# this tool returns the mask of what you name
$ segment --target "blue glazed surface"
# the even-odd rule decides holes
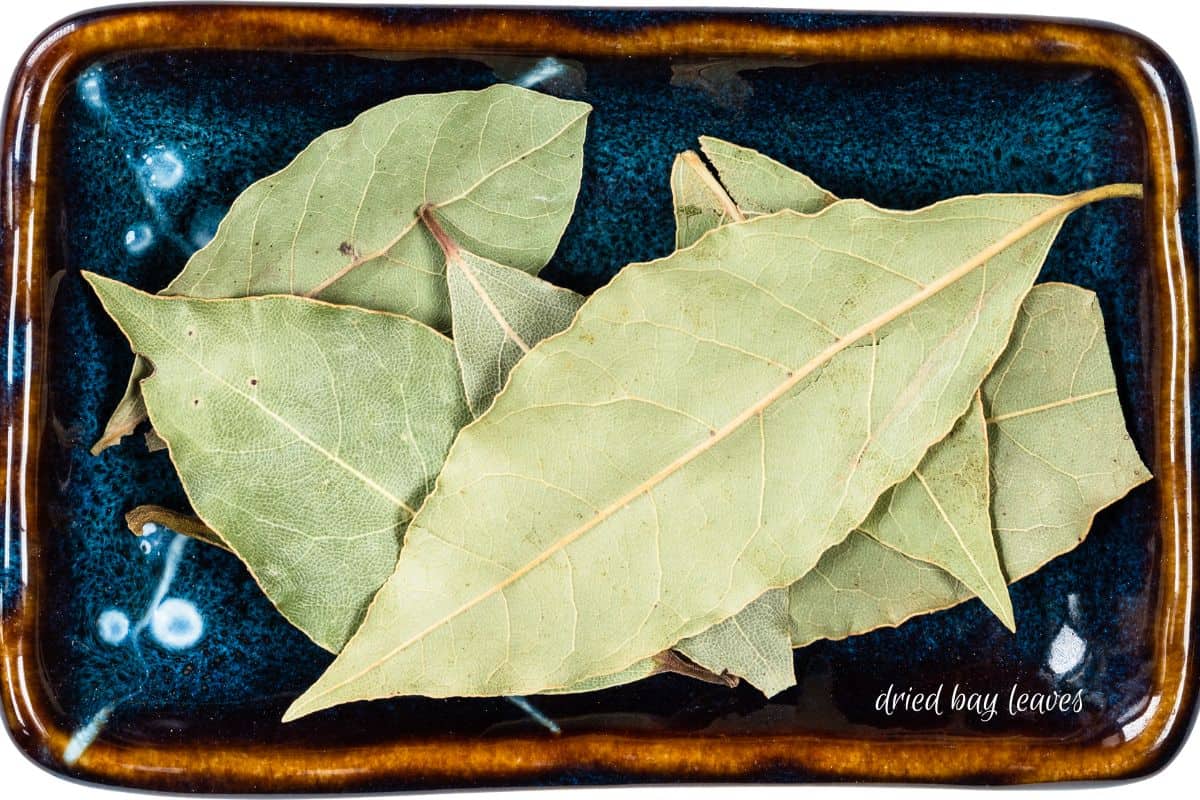
[[[84,70],[63,110],[55,176],[60,190],[62,282],[51,322],[50,406],[60,443],[48,446],[51,521],[44,656],[62,715],[83,731],[91,723],[129,741],[207,731],[224,739],[297,737],[318,730],[342,743],[396,735],[473,735],[539,728],[520,709],[502,700],[401,700],[345,708],[278,730],[276,720],[290,698],[317,676],[330,657],[281,620],[233,556],[162,532],[138,541],[126,532],[121,515],[141,502],[187,507],[168,460],[136,439],[93,458],[87,451],[124,387],[130,361],[126,344],[78,277],[87,268],[155,291],[168,283],[245,185],[282,166],[313,137],[379,102],[407,93],[483,87],[502,77],[593,103],[579,208],[545,277],[584,292],[603,284],[622,264],[669,253],[673,234],[667,178],[672,157],[706,133],[746,144],[807,172],[840,196],[863,196],[885,206],[912,208],[956,194],[1007,191],[1061,192],[1143,176],[1136,115],[1115,86],[1099,74],[1078,70],[928,64],[769,66],[735,72],[658,60],[492,63],[453,59],[393,61],[344,56],[180,53],[122,57]],[[776,731],[804,729],[847,731],[892,727],[1047,734],[1095,739],[1117,731],[1145,700],[1153,594],[1153,494],[1145,486],[1098,517],[1089,540],[1012,591],[1020,633],[1010,637],[978,602],[848,641],[813,645],[796,653],[799,686],[767,701],[751,689],[726,690],[667,675],[601,694],[536,699],[536,705],[565,729]],[[1149,449],[1141,213],[1132,203],[1110,203],[1082,210],[1068,221],[1046,264],[1043,279],[1076,282],[1099,292],[1130,430],[1144,455]],[[1083,712],[977,720],[968,714],[882,716],[873,701],[888,686],[929,690],[943,682],[977,691],[1085,691]]]

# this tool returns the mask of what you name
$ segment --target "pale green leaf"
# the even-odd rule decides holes
[[[817,213],[838,199],[805,175],[751,149],[709,136],[699,138],[702,153],[713,167],[723,186],[736,205],[747,217],[773,213],[786,209],[804,213]]]
[[[1087,537],[1095,514],[1150,478],[1126,431],[1095,294],[1063,283],[1035,285],[1022,306],[1010,345],[983,386],[983,400],[988,422],[992,476],[991,510],[1004,573],[1010,583],[1025,578],[1056,557],[1073,549]],[[972,590],[946,573],[904,555],[859,532],[823,556],[816,569],[791,587],[789,600],[793,643],[799,647],[821,638],[841,638],[900,623],[912,617],[948,608],[975,596]]]
[[[804,213],[816,213],[838,199],[806,176],[756,151],[705,135],[700,140],[702,152],[715,171],[716,176],[696,153],[688,151],[677,156],[672,167],[671,180],[677,249],[688,247],[707,231],[718,226],[788,209]]]
[[[534,274],[550,259],[573,211],[581,177],[582,149],[589,106],[508,85],[496,85],[483,90],[405,96],[365,111],[347,126],[321,134],[282,170],[253,184],[236,199],[211,242],[195,254],[162,294],[222,298],[283,293],[316,297],[332,302],[401,313],[448,332],[450,312],[442,253],[418,220],[418,209],[431,204],[459,244],[483,256]],[[145,370],[140,364],[94,453],[116,442],[144,419],[135,379]]]
[[[430,328],[405,317],[287,296],[223,300],[171,298],[147,294],[98,275],[84,274],[137,352],[153,364],[153,372],[141,385],[153,427],[166,443],[191,505],[202,521],[241,559],[283,615],[323,647],[337,652],[356,628],[372,595],[393,569],[406,523],[432,486],[451,441],[468,417],[451,342]]]
[[[1086,536],[1096,513],[1151,477],[1125,429],[1100,309],[1095,294],[1075,286],[1054,283],[1039,285],[1023,305],[1011,345],[982,387],[991,448],[993,521],[1004,568],[1011,581],[1032,573],[1052,558],[1077,546]]]
[[[675,245],[678,250],[689,247],[707,231],[728,223],[744,221],[746,217],[707,168],[696,153],[688,151],[678,155],[673,164],[670,179],[676,228]]]
[[[455,349],[459,362],[468,404],[475,416],[483,413],[503,386],[512,367],[538,342],[565,329],[584,300],[580,294],[556,286],[527,273],[481,257],[461,247],[446,233],[430,209],[423,211],[424,222],[445,253]]]
[[[568,330],[537,345],[515,368],[489,411],[460,433],[432,493],[411,526],[395,572],[377,595],[362,626],[325,674],[287,712],[288,719],[351,700],[406,694],[438,696],[534,693],[621,671],[735,614],[768,589],[791,585],[864,519],[885,489],[911,474],[931,444],[943,438],[963,413],[1007,341],[1018,310],[1066,213],[1096,199],[1140,195],[1140,187],[1122,185],[1067,196],[999,195],[953,199],[916,212],[888,212],[859,201],[839,201],[813,217],[785,212],[715,229],[687,249],[650,264],[631,265],[585,303]]]
[[[135,355],[134,362],[122,397],[106,423],[100,438],[94,443],[90,451],[92,455],[98,455],[104,450],[120,442],[121,439],[130,434],[146,419],[146,408],[140,392],[140,383],[149,373],[149,367],[141,357]]]
[[[855,530],[842,542],[830,549],[811,572],[787,589],[771,592],[788,600],[792,646],[802,647],[821,639],[840,639],[899,624],[916,615],[943,609],[973,598],[970,590],[943,570],[928,563],[911,558],[887,546],[860,530]]]
[[[990,509],[988,443],[982,403],[978,398],[946,438],[932,447],[913,474],[882,498],[860,528],[881,542],[909,556],[942,568],[976,593],[1009,629],[1015,631],[1012,606],[993,535]]]
[[[694,662],[712,672],[735,674],[770,697],[795,684],[795,677],[791,643],[788,597],[786,591],[776,590],[766,593],[752,602],[738,613],[696,636],[679,643],[676,648]]]

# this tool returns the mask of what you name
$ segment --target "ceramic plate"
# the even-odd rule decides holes
[[[3,283],[6,369],[0,409],[6,440],[2,652],[4,713],[20,748],[56,771],[89,780],[153,789],[308,791],[670,780],[1010,782],[1128,778],[1157,768],[1176,750],[1192,713],[1195,690],[1191,464],[1196,235],[1193,131],[1180,78],[1161,52],[1130,33],[1084,25],[983,19],[886,18],[822,14],[745,15],[173,6],[101,12],[62,24],[32,48],[9,96],[3,139]],[[138,540],[124,529],[122,514],[140,502],[186,507],[168,458],[132,441],[93,457],[87,449],[123,388],[132,356],[79,275],[86,268],[157,291],[207,239],[239,190],[285,163],[313,137],[383,100],[411,93],[482,87],[507,80],[593,104],[578,211],[544,277],[579,291],[594,291],[627,262],[666,254],[674,241],[667,173],[673,156],[707,133],[751,146],[810,174],[837,194],[906,209],[968,192],[1066,192],[1119,180],[1145,183],[1146,200],[1088,207],[1069,218],[1041,278],[1071,281],[1098,292],[1130,433],[1156,478],[1099,515],[1086,543],[1012,589],[1019,632],[1012,636],[977,602],[849,640],[816,644],[795,652],[799,685],[773,698],[665,675],[599,694],[534,698],[540,718],[503,699],[403,699],[344,707],[281,726],[281,711],[320,673],[330,657],[282,621],[233,556],[163,531]],[[937,692],[937,711],[887,710],[888,692]],[[1015,695],[1077,698],[1067,708],[1012,710]],[[995,715],[951,707],[955,691],[998,699]]]

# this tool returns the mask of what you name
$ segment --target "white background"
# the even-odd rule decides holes
[[[1153,39],[1174,58],[1192,89],[1200,85],[1200,55],[1197,44],[1200,14],[1189,12],[1187,0],[1031,0],[961,0],[948,2],[936,0],[867,0],[863,2],[814,1],[813,7],[827,9],[930,11],[1036,15],[1098,19],[1129,27]],[[83,0],[6,0],[0,32],[0,74],[6,81],[14,72],[23,51],[42,31],[63,17],[95,6]],[[115,800],[127,793],[70,783],[46,773],[26,760],[13,744],[0,736],[0,793],[6,798],[63,798],[89,800]],[[803,791],[807,797],[870,798],[890,797],[897,789],[890,787],[713,787],[675,786],[606,789],[605,794],[623,800],[648,800],[661,797],[749,798]],[[1200,780],[1200,737],[1191,737],[1181,753],[1165,770],[1136,784],[1093,790],[1114,798],[1153,796],[1168,798],[1185,791],[1192,797]],[[504,800],[560,800],[578,796],[578,789],[505,792]],[[749,0],[754,7],[802,8],[801,1]],[[949,799],[975,794],[972,790],[940,790],[936,796]],[[1044,788],[1022,792],[1023,797],[1062,798]],[[657,5],[650,1],[628,3],[595,1],[589,5]],[[901,789],[901,800],[929,790],[921,788]],[[734,1],[708,0],[707,5],[736,8]],[[424,0],[426,5],[442,4],[434,0]],[[548,0],[541,4],[565,4]],[[507,5],[520,4],[518,0],[510,0]]]

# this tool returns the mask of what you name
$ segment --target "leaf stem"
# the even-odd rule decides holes
[[[741,679],[726,672],[716,673],[704,668],[688,659],[672,649],[663,651],[652,658],[660,672],[668,672],[696,679],[707,683],[725,686],[729,688],[737,687]]]
[[[446,231],[434,214],[435,205],[431,203],[425,203],[418,210],[418,217],[436,241],[448,261],[460,258],[460,247]]]
[[[147,526],[160,526],[204,543],[232,552],[230,548],[216,533],[197,517],[192,515],[174,511],[161,506],[148,504],[138,506],[125,514],[125,521],[130,531],[136,536],[141,537],[149,534]]]

